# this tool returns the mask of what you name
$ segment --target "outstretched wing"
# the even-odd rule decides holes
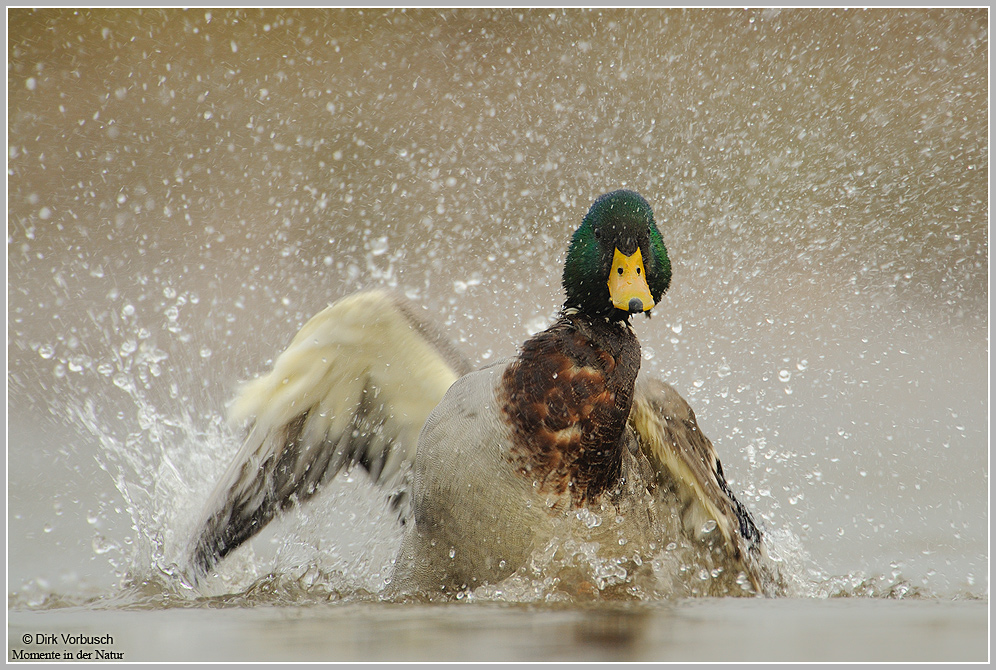
[[[686,401],[670,386],[658,379],[638,379],[629,421],[641,448],[656,472],[658,485],[676,499],[683,527],[691,537],[700,540],[718,530],[723,549],[728,557],[740,563],[751,564],[761,550],[761,534],[748,510],[734,495],[724,477],[722,467],[712,443],[699,429],[694,413]],[[756,581],[751,569],[752,580]]]
[[[354,294],[323,310],[306,323],[275,362],[272,371],[244,385],[230,410],[230,419],[239,422],[252,419],[246,441],[211,495],[190,555],[195,570],[202,575],[210,571],[216,562],[261,530],[276,515],[296,502],[307,500],[345,466],[360,463],[374,481],[391,491],[394,504],[403,511],[402,500],[407,498],[406,475],[414,458],[418,435],[428,415],[454,381],[471,369],[469,364],[446,339],[403,298],[380,290]]]

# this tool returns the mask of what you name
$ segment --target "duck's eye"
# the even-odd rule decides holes
[[[636,269],[636,274],[638,274],[638,276],[641,272],[641,270],[638,266]]]
[[[595,228],[594,235],[596,239],[599,239],[600,237],[600,230],[596,229]]]
[[[622,267],[619,267],[618,270],[618,274],[622,275],[624,271]]]

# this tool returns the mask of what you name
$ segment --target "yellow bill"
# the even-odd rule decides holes
[[[613,305],[618,309],[629,312],[647,312],[655,306],[647,281],[641,251],[638,247],[632,255],[626,256],[616,248],[608,281],[608,287]]]

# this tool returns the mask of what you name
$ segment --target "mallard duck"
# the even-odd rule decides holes
[[[700,431],[691,408],[672,387],[656,379],[638,379],[642,352],[629,319],[656,308],[672,279],[669,256],[649,203],[636,192],[621,189],[596,198],[570,241],[563,273],[564,307],[553,325],[526,341],[517,356],[474,371],[448,340],[405,299],[383,291],[361,292],[337,302],[308,321],[266,374],[244,386],[230,410],[234,421],[250,421],[246,441],[211,496],[190,553],[194,575],[204,575],[283,510],[307,500],[342,469],[358,464],[388,493],[405,529],[388,592],[392,595],[452,595],[552,565],[578,567],[570,552],[593,552],[616,576],[607,580],[580,574],[580,588],[632,583],[640,573],[665,589],[709,593],[771,593],[776,582],[758,527],[728,485],[713,445]]]

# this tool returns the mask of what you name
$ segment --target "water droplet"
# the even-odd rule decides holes
[[[526,330],[528,335],[531,336],[544,330],[548,324],[547,319],[540,317],[535,317],[525,324]]]
[[[38,352],[41,357],[45,359],[50,359],[54,354],[54,348],[50,345],[46,344],[39,347]]]
[[[597,527],[601,525],[602,521],[601,517],[587,508],[580,508],[576,514],[577,518],[589,529]]]
[[[101,555],[105,554],[115,548],[115,545],[102,535],[98,534],[93,538],[92,547],[94,553]]]
[[[791,372],[785,369],[781,369],[778,374],[779,380],[784,383],[787,383],[791,378]]]
[[[371,242],[370,248],[372,256],[380,256],[387,252],[389,247],[388,243],[388,239],[386,236],[382,236]]]
[[[137,417],[139,425],[142,430],[148,430],[154,426],[156,417],[154,411],[146,408],[140,408],[137,414]]]

